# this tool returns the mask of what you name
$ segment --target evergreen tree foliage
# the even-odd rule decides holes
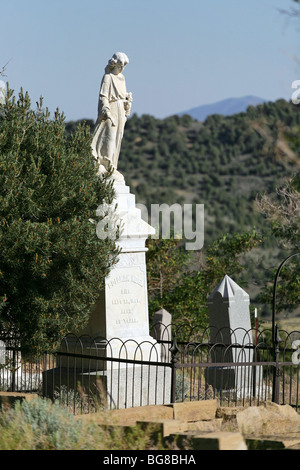
[[[96,235],[96,209],[104,200],[110,205],[114,195],[109,179],[97,176],[97,167],[91,153],[90,129],[82,123],[67,140],[63,115],[57,110],[52,120],[41,99],[36,109],[32,111],[29,95],[21,90],[17,99],[7,85],[5,104],[0,105],[0,316],[0,329],[7,331],[12,329],[20,336],[23,348],[38,352],[53,350],[63,335],[80,330],[85,324],[111,266],[116,260],[118,253],[114,242],[108,239],[100,240]]]

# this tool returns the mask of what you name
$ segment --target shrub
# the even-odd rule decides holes
[[[109,426],[100,427],[95,423],[76,418],[67,408],[63,408],[58,402],[52,403],[49,399],[38,398],[29,401],[17,402],[15,407],[7,410],[2,409],[0,413],[0,450],[135,450],[158,449],[162,448],[160,436],[156,434],[153,425],[142,429],[142,426],[131,427]]]
[[[96,214],[97,207],[105,202],[110,205],[114,196],[112,185],[108,178],[109,173],[100,178],[91,149],[90,131],[87,126],[81,126],[66,140],[64,116],[57,110],[53,119],[43,107],[42,100],[35,111],[31,109],[30,95],[21,91],[17,101],[13,91],[8,88],[5,103],[0,105],[0,243],[1,247],[0,268],[0,329],[7,331],[13,330],[20,336],[23,350],[36,353],[52,352],[66,334],[82,330],[86,324],[105,279],[116,260],[119,251],[113,240],[97,238],[96,223],[102,218]]]
[[[0,426],[1,430],[0,437],[0,449],[29,449],[36,450],[55,449],[60,450],[73,448],[79,440],[82,424],[80,421],[75,421],[74,416],[57,403],[53,403],[46,399],[37,398],[29,401],[17,402],[14,408],[2,413],[0,419]]]

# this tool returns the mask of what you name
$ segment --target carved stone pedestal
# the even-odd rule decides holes
[[[118,244],[121,249],[118,262],[112,269],[105,281],[105,289],[100,295],[84,333],[94,337],[102,337],[108,340],[115,338],[136,340],[138,342],[149,341],[153,344],[153,339],[149,334],[148,300],[147,289],[146,262],[145,254],[147,250],[145,242],[149,235],[154,234],[155,230],[141,218],[141,211],[135,207],[135,196],[131,193],[123,180],[116,180],[114,184],[116,195],[117,213],[121,226],[121,234]]]

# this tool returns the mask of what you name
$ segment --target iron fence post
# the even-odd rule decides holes
[[[300,255],[300,251],[285,258],[282,262],[277,270],[274,282],[273,289],[272,314],[272,339],[274,351],[273,351],[275,363],[273,376],[273,380],[272,401],[276,403],[279,403],[280,377],[279,352],[279,343],[282,341],[279,335],[278,329],[278,325],[275,326],[276,310],[276,297],[277,285],[279,277],[281,270],[287,261],[296,256]]]
[[[11,387],[11,391],[14,392],[16,391],[16,350],[14,346],[13,350],[12,363],[12,374]]]
[[[176,331],[174,334],[173,341],[172,345],[170,349],[171,357],[171,403],[175,403],[176,401],[176,383],[177,357],[176,357],[179,351],[179,349],[177,344]]]
[[[256,365],[255,365],[253,366],[252,367],[253,377],[252,388],[253,398],[255,398],[257,394],[256,377]],[[253,360],[256,364],[257,360],[257,349],[256,344],[254,348]]]
[[[279,345],[282,341],[279,335],[279,329],[277,323],[275,327],[274,344],[274,357],[275,363],[273,375],[273,384],[272,397],[272,401],[278,404],[279,404],[280,384],[280,371],[279,356],[280,348],[279,350]]]

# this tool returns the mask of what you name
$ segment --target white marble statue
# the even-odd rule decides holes
[[[105,73],[102,79],[99,95],[98,110],[98,116],[94,132],[92,143],[92,150],[94,156],[100,164],[100,173],[108,168],[109,161],[114,169],[114,174],[119,173],[116,171],[126,120],[130,113],[132,98],[132,94],[127,92],[126,87],[125,78],[122,72],[124,68],[129,62],[127,55],[121,52],[116,52],[109,61],[105,69]]]

